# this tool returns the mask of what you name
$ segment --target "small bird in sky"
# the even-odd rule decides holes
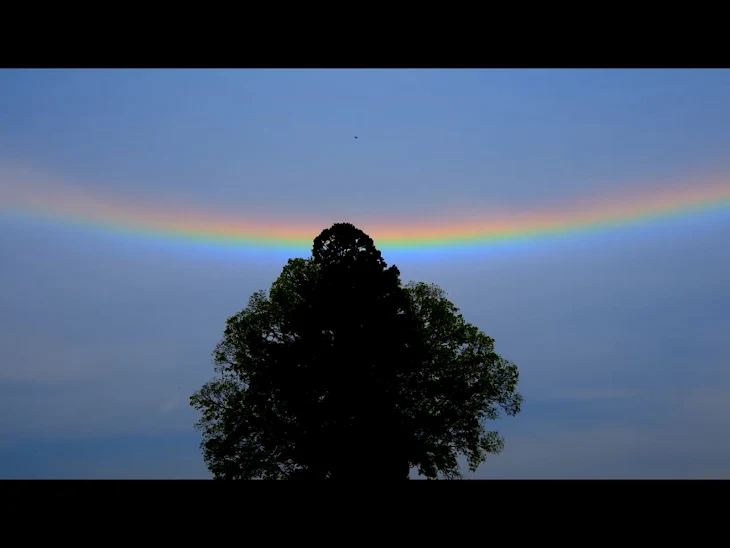
[[[353,137],[356,139],[358,139],[358,137],[356,136]]]

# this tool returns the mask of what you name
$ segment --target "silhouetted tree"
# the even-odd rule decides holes
[[[388,267],[370,237],[351,224],[341,223],[328,228],[314,240],[311,259],[290,259],[268,293],[254,292],[246,308],[227,320],[223,338],[213,353],[214,370],[219,374],[191,397],[191,403],[202,415],[196,426],[203,432],[203,456],[214,477],[224,479],[364,479],[407,479],[412,466],[428,478],[460,478],[457,456],[466,455],[471,471],[491,453],[501,452],[504,441],[498,433],[486,430],[486,421],[498,419],[500,409],[510,416],[518,414],[523,397],[517,392],[518,368],[495,353],[493,340],[465,321],[439,287],[422,283],[401,284],[398,268]]]

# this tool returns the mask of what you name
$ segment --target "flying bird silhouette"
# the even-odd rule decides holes
[[[356,136],[353,137],[356,139],[358,139],[358,137]]]

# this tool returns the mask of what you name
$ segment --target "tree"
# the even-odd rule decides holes
[[[261,290],[252,295],[245,309],[228,319],[223,337],[213,352],[214,371],[219,374],[191,397],[191,404],[202,414],[196,426],[203,433],[203,458],[216,479],[345,479],[349,478],[406,479],[412,466],[427,478],[460,478],[458,456],[466,456],[472,472],[488,455],[501,452],[505,441],[497,432],[486,430],[486,421],[498,419],[500,411],[513,416],[520,412],[522,397],[517,391],[518,368],[494,352],[494,340],[466,321],[442,289],[433,284],[411,282],[403,286],[397,266],[388,267],[370,237],[349,223],[337,223],[314,239],[311,258],[290,259],[267,293]]]

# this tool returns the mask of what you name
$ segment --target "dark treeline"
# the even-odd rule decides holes
[[[202,447],[205,462],[216,479],[407,479],[413,466],[427,478],[460,478],[458,456],[466,456],[471,470],[503,448],[504,440],[498,433],[487,429],[487,423],[503,413],[517,415],[523,399],[517,391],[518,368],[495,352],[494,340],[466,321],[437,285],[413,282],[403,285],[397,267],[388,267],[369,236],[349,223],[338,223],[323,231],[314,241],[311,257],[290,259],[268,291],[254,292],[245,308],[227,321],[223,336],[212,354],[216,376],[191,397],[191,404],[202,414],[197,425],[203,436]]]

